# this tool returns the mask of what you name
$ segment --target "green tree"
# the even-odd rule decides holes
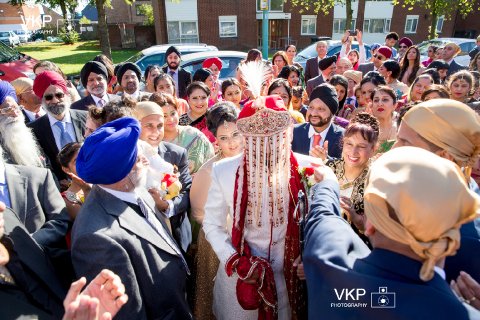
[[[145,15],[145,21],[144,19],[143,25],[148,26],[153,26],[154,24],[154,18],[153,9],[152,5],[148,4],[143,4],[139,6],[139,11],[144,17]]]
[[[91,20],[84,16],[82,16],[82,17],[79,21],[80,24],[91,24]]]
[[[464,17],[468,14],[474,10],[474,5],[477,1],[465,0],[393,0],[393,5],[398,5],[400,4],[404,7],[408,8],[408,10],[412,10],[415,6],[425,8],[430,12],[431,16],[431,23],[429,27],[429,38],[431,39],[437,37],[436,28],[439,16],[445,15],[445,19],[449,19],[458,11],[459,14]]]
[[[68,16],[68,13],[74,13],[78,3],[77,0],[36,0],[35,3],[39,4],[43,4],[51,8],[61,7],[60,8],[62,13],[63,19],[67,20]],[[25,0],[9,0],[8,3],[15,6],[20,6],[25,4]]]
[[[300,7],[300,13],[313,9],[314,13],[323,13],[325,16],[329,14],[337,4],[340,5],[345,5],[346,9],[346,22],[345,26],[348,30],[351,25],[353,12],[352,5],[352,0],[289,0],[293,7]],[[340,31],[345,31],[344,29]]]

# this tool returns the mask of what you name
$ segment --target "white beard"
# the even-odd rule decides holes
[[[0,116],[0,141],[3,148],[10,155],[11,159],[15,164],[28,166],[43,167],[41,160],[41,153],[33,133],[31,132],[30,128],[26,127],[23,114],[21,113],[17,118]]]

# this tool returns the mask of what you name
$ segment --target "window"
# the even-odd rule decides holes
[[[301,20],[301,35],[316,35],[316,16],[312,15],[302,15]]]
[[[405,26],[405,33],[416,33],[418,22],[419,16],[417,15],[407,15]]]
[[[142,14],[140,9],[141,7],[141,5],[135,5],[136,15],[139,16],[144,16],[144,14]]]
[[[219,36],[222,37],[237,37],[237,16],[219,16]]]
[[[442,16],[439,16],[437,21],[436,30],[437,33],[441,33],[443,28],[444,18],[443,14]]]
[[[167,24],[168,40],[172,43],[199,43],[198,32],[197,21],[168,21]]]
[[[363,28],[364,32],[371,33],[385,33],[390,32],[391,19],[365,19],[364,21]]]
[[[284,4],[284,0],[257,0],[257,11],[261,11],[261,4],[264,3],[268,3],[268,10],[271,11],[283,12]]]
[[[364,32],[371,33],[386,33],[390,31],[391,19],[365,19],[364,21],[363,28]]]
[[[346,28],[346,19],[334,19],[333,22],[333,33],[338,33],[342,34],[347,30],[355,30],[356,24],[356,19],[352,19],[351,24],[349,28]]]

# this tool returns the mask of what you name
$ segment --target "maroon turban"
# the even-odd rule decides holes
[[[52,71],[44,71],[36,76],[33,85],[33,90],[36,95],[41,99],[42,99],[45,92],[50,85],[54,85],[60,88],[65,93],[67,93],[67,84],[65,80],[59,73]]]
[[[399,40],[399,45],[402,44],[406,45],[407,47],[411,47],[413,44],[412,40],[407,37],[404,37]]]

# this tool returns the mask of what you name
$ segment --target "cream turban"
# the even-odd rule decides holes
[[[455,254],[460,244],[460,234],[459,229],[462,224],[474,219],[480,210],[480,197],[468,188],[460,168],[454,163],[423,149],[414,147],[400,147],[387,152],[375,161],[372,165],[364,197],[365,207],[365,213],[368,221],[381,233],[392,240],[409,246],[423,261],[419,277],[424,281],[428,281],[433,277],[435,263],[443,257]]]
[[[33,89],[33,80],[32,80],[29,78],[24,77],[20,77],[12,81],[11,84],[14,88],[16,92],[17,97],[20,97],[20,95],[28,91]]]
[[[457,163],[465,168],[467,166],[472,167],[475,163],[480,153],[480,116],[468,106],[460,102],[449,99],[433,99],[422,103],[415,106],[406,113],[402,120],[413,130],[425,139],[437,146],[445,150],[454,157]]]
[[[134,110],[134,114],[136,118],[140,121],[145,117],[153,114],[164,115],[162,109],[157,103],[149,101],[144,101],[137,103]]]

